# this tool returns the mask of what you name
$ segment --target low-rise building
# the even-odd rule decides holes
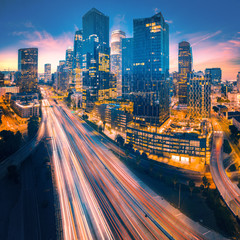
[[[15,101],[14,101],[11,106],[18,115],[23,118],[28,118],[34,116],[39,116],[39,111],[40,105],[38,101],[37,100],[33,100],[35,101],[28,103],[30,102],[22,102],[19,100]]]
[[[2,96],[6,94],[7,93],[13,93],[14,94],[19,93],[19,87],[15,86],[9,86],[7,87],[0,87],[0,96]]]
[[[36,93],[30,93],[26,94],[13,94],[13,96],[11,98],[11,106],[16,113],[21,117],[24,118],[28,118],[34,116],[39,116],[39,112],[40,106],[38,99],[38,94]]]
[[[134,123],[130,123],[127,127],[127,143],[132,143],[134,148],[141,151],[161,157],[165,157],[177,162],[189,164],[194,162],[198,164],[209,164],[210,154],[210,146],[209,142],[210,136],[207,131],[201,131],[200,127],[196,132],[191,127],[187,127],[173,126],[177,128],[173,129],[171,127],[155,128],[142,128],[139,126],[134,125]],[[204,125],[200,124],[201,127]]]
[[[234,116],[232,119],[232,123],[240,132],[240,116]]]

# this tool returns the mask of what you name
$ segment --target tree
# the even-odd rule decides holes
[[[178,178],[179,177],[175,176],[173,178],[174,189],[176,189],[176,186],[178,182]]]
[[[28,137],[30,138],[34,137],[38,130],[39,126],[39,118],[35,116],[33,117],[31,117],[28,121]]]
[[[236,126],[232,125],[231,126],[230,124],[229,129],[231,132],[231,137],[234,138],[238,138],[238,136],[239,132]]]
[[[148,156],[144,151],[141,155],[142,158],[146,160],[148,159]]]
[[[22,135],[18,130],[15,135],[15,140],[16,148],[19,149],[22,143],[23,138],[22,140]]]
[[[124,143],[124,139],[119,133],[116,138],[117,143],[121,146],[123,146]]]
[[[192,193],[195,187],[195,182],[191,179],[188,184],[189,185],[190,193],[191,191],[191,195],[192,197]]]
[[[103,128],[100,124],[98,127],[99,132],[102,132],[103,130]]]
[[[205,188],[209,188],[210,184],[206,176],[205,175],[202,179],[203,184]]]
[[[214,106],[213,107],[214,112],[218,112],[219,111],[218,107]]]
[[[201,184],[199,189],[200,189],[201,194],[204,190],[204,186],[205,185]]]
[[[232,151],[231,146],[229,144],[228,140],[224,139],[223,146],[223,152],[228,153],[226,154],[230,154]]]
[[[88,118],[89,118],[87,114],[83,114],[82,116],[83,120],[88,120]]]

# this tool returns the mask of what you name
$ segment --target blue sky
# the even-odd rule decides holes
[[[102,1],[62,0],[43,0],[39,1],[29,0],[1,0],[0,15],[0,29],[1,33],[0,44],[0,70],[17,68],[17,49],[23,47],[39,47],[39,72],[42,72],[44,63],[51,62],[55,71],[59,59],[64,59],[66,47],[73,45],[73,36],[74,32],[77,28],[81,28],[81,18],[88,10],[94,7],[110,17],[110,30],[119,29],[126,31],[128,36],[132,35],[133,18],[151,17],[156,12],[160,11],[169,23],[170,29],[170,68],[172,71],[177,70],[177,50],[179,41],[186,40],[192,44],[193,50],[193,61],[195,70],[203,70],[207,67],[221,67],[223,70],[223,79],[236,79],[237,72],[240,71],[240,22],[239,18],[240,0],[201,0],[203,1],[195,0],[171,0],[167,1],[157,0],[140,1],[134,0],[111,1],[107,0]]]

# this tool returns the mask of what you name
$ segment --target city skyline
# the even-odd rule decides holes
[[[30,12],[27,16],[21,16],[21,22],[12,24],[14,19],[18,14],[14,17],[8,15],[4,12],[10,7],[8,3],[3,4],[1,19],[7,24],[1,25],[1,30],[6,32],[6,38],[0,40],[0,70],[8,69],[13,70],[17,70],[17,49],[25,47],[39,47],[39,73],[44,72],[44,63],[51,63],[54,72],[60,59],[63,61],[66,49],[74,44],[74,34],[76,29],[81,29],[81,18],[90,8],[95,7],[108,16],[110,20],[110,35],[113,30],[119,29],[126,32],[127,37],[131,37],[133,32],[133,19],[151,16],[160,11],[169,25],[170,33],[170,72],[177,70],[178,46],[178,42],[185,40],[191,44],[193,52],[193,69],[197,71],[200,70],[204,71],[207,68],[221,67],[223,71],[223,80],[235,80],[240,66],[239,56],[240,36],[234,17],[238,5],[237,1],[232,0],[224,9],[222,4],[214,5],[215,1],[208,3],[208,10],[204,9],[204,5],[205,1],[198,6],[194,5],[194,9],[190,10],[187,18],[184,10],[178,12],[165,3],[157,4],[157,1],[150,1],[148,8],[143,8],[144,3],[140,2],[138,11],[134,8],[132,3],[129,3],[129,9],[114,5],[109,4],[101,4],[94,2],[90,2],[88,6],[84,5],[77,14],[75,9],[71,14],[66,12],[65,17],[60,20],[58,16],[56,19],[51,18],[47,19],[51,14],[47,12],[44,20],[40,20]],[[225,10],[225,26],[217,13],[220,9]],[[205,13],[205,17],[201,18],[204,14],[194,18],[194,11],[201,10],[201,13]],[[26,1],[26,9],[30,9],[34,6]],[[179,3],[175,1],[173,5],[177,7]],[[17,3],[13,10],[17,9]],[[71,2],[68,8],[72,8]],[[190,1],[185,1],[186,4]]]

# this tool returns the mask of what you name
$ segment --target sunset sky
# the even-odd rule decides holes
[[[69,46],[73,46],[73,37],[76,29],[81,29],[82,23],[82,16],[89,10],[94,7],[110,17],[110,32],[116,29],[120,29],[126,32],[128,37],[132,37],[133,21],[134,18],[140,18],[149,17],[160,11],[169,24],[170,30],[170,72],[177,70],[177,62],[178,42],[184,40],[189,41],[192,46],[193,52],[193,67],[195,71],[204,70],[208,67],[221,67],[223,71],[223,80],[230,80],[236,79],[237,72],[240,72],[240,23],[239,16],[240,0],[204,0],[200,1],[196,0],[147,0],[124,0],[118,1],[106,0],[102,1],[62,0],[55,1],[47,0],[36,1],[32,0],[0,0],[1,4],[0,9],[0,30],[1,34],[0,43],[0,70],[17,70],[17,49],[24,47],[39,47],[39,73],[43,72],[43,67],[45,63],[52,63],[52,71],[55,71],[59,61],[65,58],[65,51]]]

